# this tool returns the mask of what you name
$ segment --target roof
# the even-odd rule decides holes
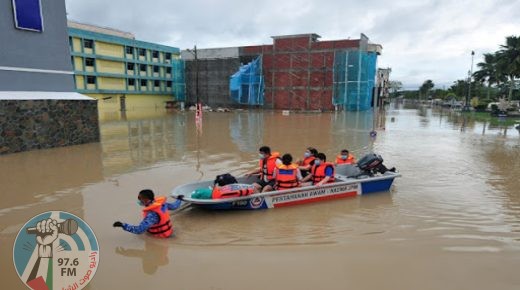
[[[66,25],[70,28],[74,28],[84,30],[111,35],[130,39],[135,39],[135,37],[133,33],[128,32],[115,29],[107,27],[98,26],[84,23],[77,22],[72,20],[68,20]]]
[[[315,41],[319,38],[321,38],[321,36],[315,33],[308,33],[306,34],[299,34],[287,35],[271,36],[271,38],[276,39],[294,38],[309,37],[313,37],[311,38]]]
[[[32,91],[0,91],[0,100],[95,100],[95,99],[85,95],[74,92],[54,92]]]

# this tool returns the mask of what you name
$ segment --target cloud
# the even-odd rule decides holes
[[[356,38],[364,32],[372,42],[383,44],[383,53],[378,62],[379,66],[392,68],[392,79],[402,81],[406,87],[418,87],[425,79],[431,79],[439,86],[448,86],[455,80],[465,78],[471,66],[471,50],[476,51],[475,62],[481,61],[483,53],[495,51],[504,41],[506,36],[518,34],[520,25],[520,1],[424,0],[413,1],[407,0],[384,1],[380,0],[355,1],[351,0],[331,0],[313,1],[309,0],[221,1],[214,0],[170,1],[165,0],[147,1],[114,0],[110,1],[94,0],[66,0],[68,16],[72,20],[110,27],[134,33],[138,39],[174,46],[182,49],[196,45],[201,48],[267,44],[272,42],[270,36],[313,32],[321,35],[323,40],[333,39]]]

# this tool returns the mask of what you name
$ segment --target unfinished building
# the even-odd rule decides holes
[[[205,104],[212,106],[258,106],[263,108],[293,110],[332,110],[337,109],[356,110],[366,110],[371,107],[374,95],[377,57],[382,51],[381,45],[369,43],[368,37],[363,34],[357,39],[319,41],[319,34],[305,34],[278,36],[273,37],[273,44],[230,48],[198,50],[196,62],[193,53],[185,51],[181,55],[186,61],[186,73],[187,103],[194,103],[198,92],[199,99]],[[198,87],[196,84],[198,70]]]

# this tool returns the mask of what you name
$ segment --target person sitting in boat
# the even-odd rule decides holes
[[[311,168],[310,174],[303,178],[302,182],[305,182],[311,180],[313,185],[318,186],[328,183],[334,182],[334,164],[330,163],[331,162],[326,162],[326,155],[323,153],[318,153],[314,162],[314,164]]]
[[[341,164],[355,164],[356,162],[355,158],[347,149],[343,149],[342,151],[341,149],[340,155],[337,156],[336,159],[335,163],[336,165]]]
[[[265,192],[272,191],[275,183],[274,175],[274,170],[277,165],[281,163],[278,152],[271,153],[271,148],[267,146],[263,146],[259,148],[259,153],[260,159],[259,164],[259,168],[251,172],[245,174],[249,176],[256,174],[260,174],[260,180],[252,184],[255,186],[257,192]]]
[[[302,179],[301,173],[299,169],[297,164],[292,163],[293,157],[289,154],[284,154],[281,159],[282,160],[282,164],[277,165],[274,173],[275,181],[275,190],[281,190],[293,188],[299,186]]]
[[[314,161],[318,152],[315,148],[311,147],[308,147],[304,153],[304,159],[302,160],[298,160],[297,162],[302,175],[304,177],[308,175],[309,171],[314,163]]]
[[[139,225],[132,225],[118,221],[113,224],[113,227],[120,227],[124,230],[136,234],[141,234],[148,231],[152,236],[160,238],[167,238],[171,236],[174,231],[168,210],[175,210],[180,206],[182,197],[181,195],[175,202],[171,203],[166,202],[166,197],[162,196],[154,197],[154,193],[151,189],[140,190],[138,197],[138,204],[143,207],[142,214],[143,212],[143,219]]]

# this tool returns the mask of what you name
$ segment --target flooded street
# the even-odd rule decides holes
[[[91,144],[0,156],[0,183],[3,191],[0,206],[1,277],[3,289],[26,289],[15,272],[12,260],[12,246],[17,233],[26,221],[39,213],[51,210],[68,211],[84,219],[94,230],[100,245],[100,265],[93,280],[85,289],[148,289],[158,287],[175,289],[520,289],[520,135],[513,125],[478,122],[452,111],[392,104],[374,123],[372,112],[349,112],[283,115],[279,112],[265,111],[210,112],[204,114],[202,133],[197,135],[193,112],[104,114],[100,115],[101,143]],[[371,151],[382,155],[388,167],[395,166],[402,175],[394,184],[392,191],[358,197],[278,209],[256,211],[210,212],[191,208],[171,215],[177,232],[175,238],[164,240],[134,235],[112,227],[115,220],[137,224],[142,216],[135,199],[140,189],[151,188],[157,194],[168,195],[172,188],[183,183],[215,178],[217,174],[228,172],[241,175],[257,166],[258,147],[268,144],[275,151],[292,153],[295,158],[301,158],[306,147],[314,146],[332,161],[341,149],[346,148],[359,157]],[[374,140],[368,135],[375,123],[378,134]]]

